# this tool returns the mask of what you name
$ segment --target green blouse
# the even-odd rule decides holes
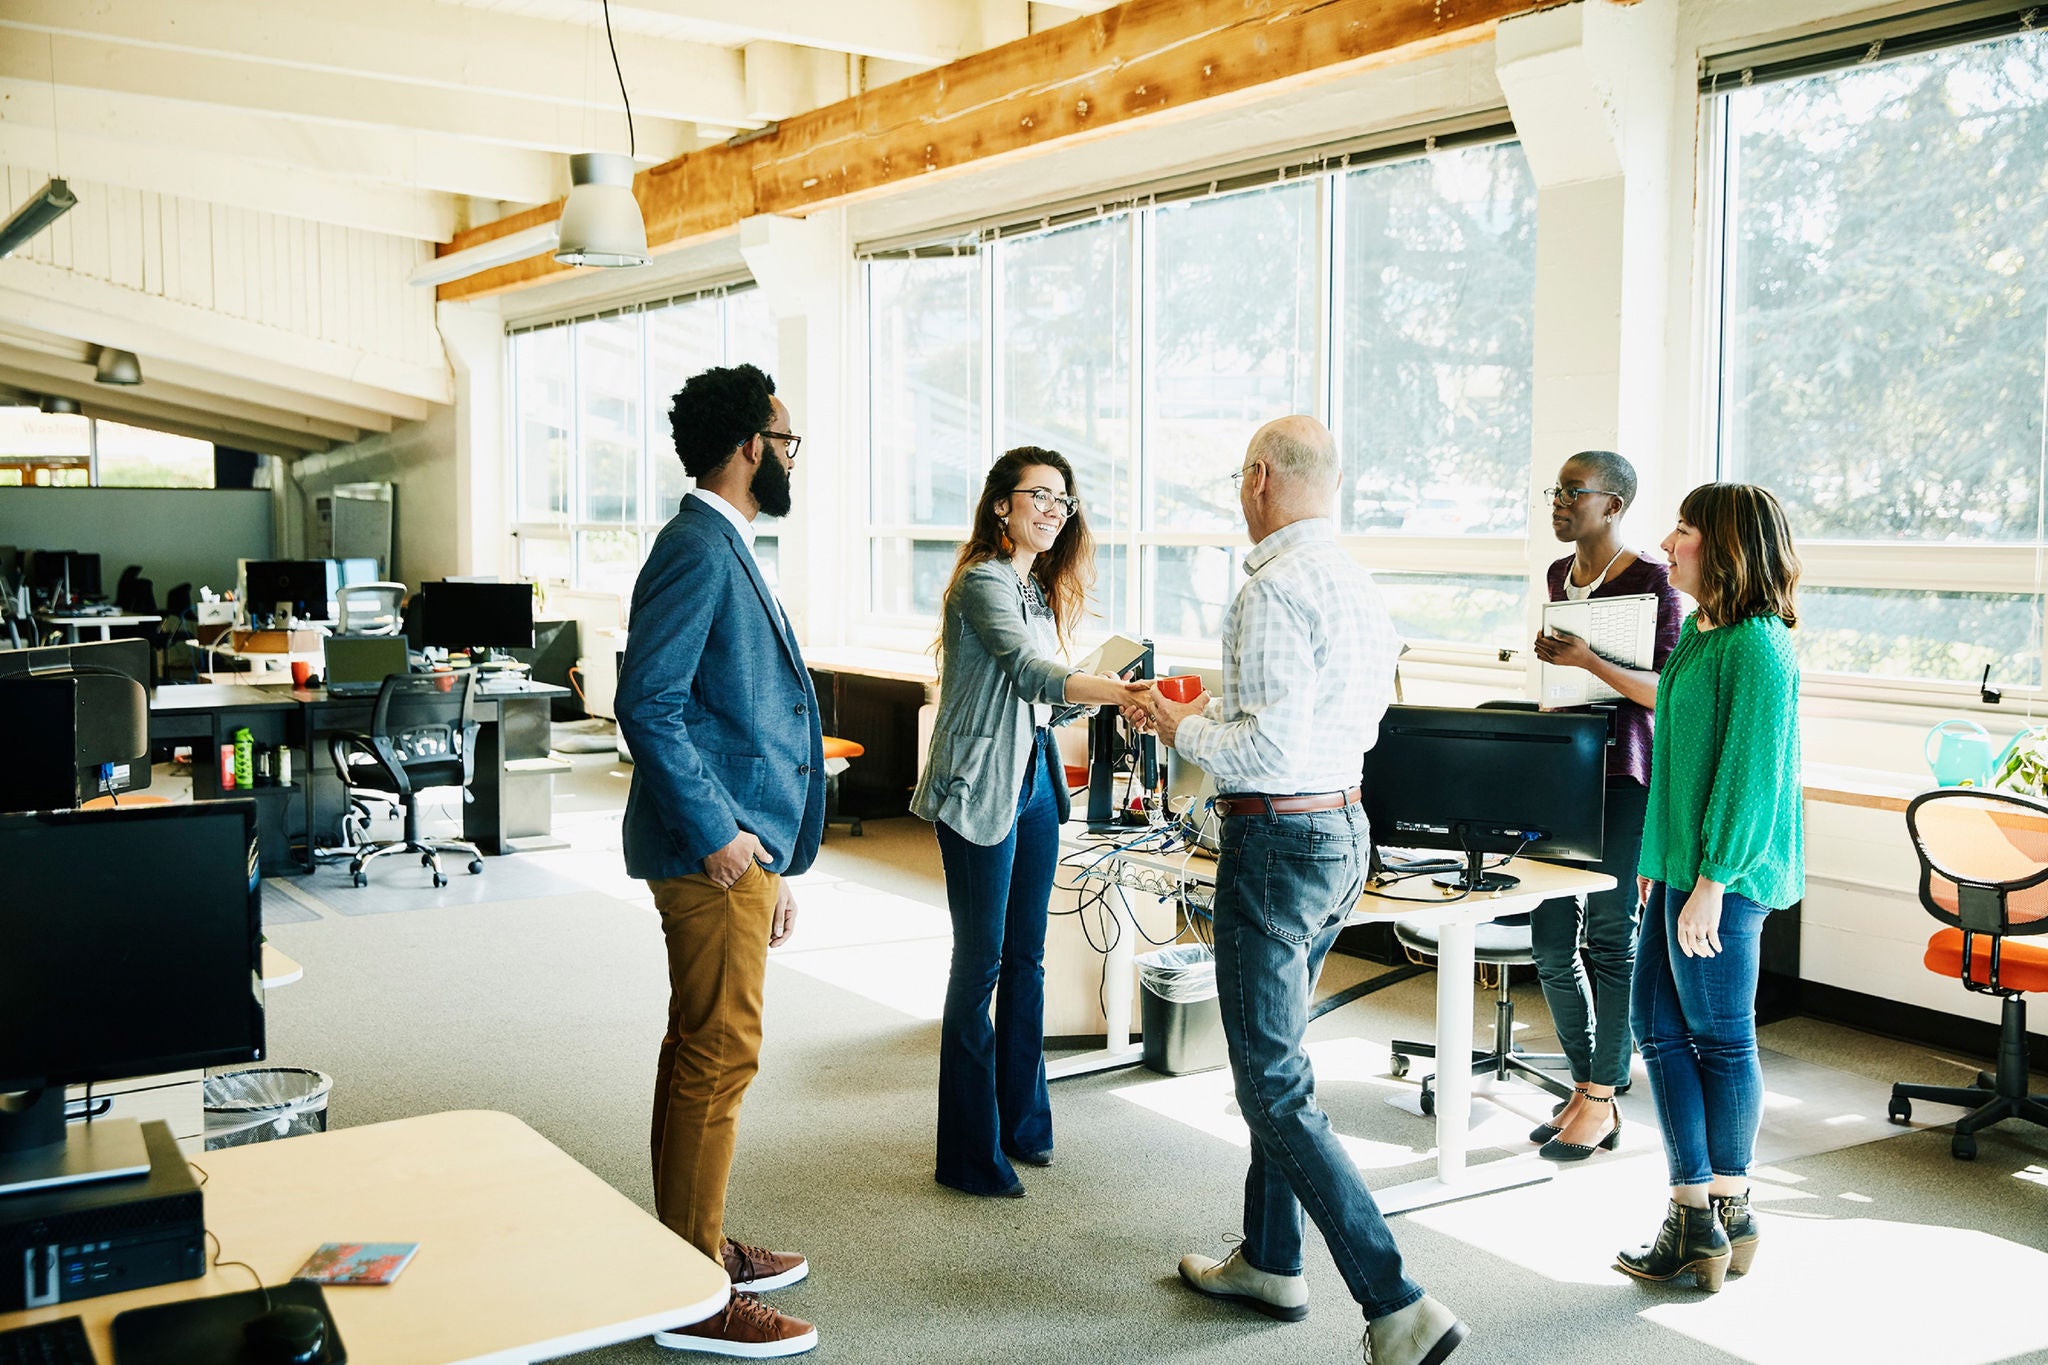
[[[1786,625],[1777,616],[1761,616],[1703,632],[1689,616],[1659,676],[1648,802],[1639,874],[1687,891],[1702,875],[1764,906],[1782,910],[1803,897],[1803,809],[1798,718],[1799,669]]]

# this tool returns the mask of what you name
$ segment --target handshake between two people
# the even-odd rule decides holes
[[[1132,696],[1119,708],[1127,722],[1140,729],[1152,731],[1167,747],[1173,747],[1180,721],[1204,711],[1209,700],[1198,675],[1183,675],[1127,684]]]

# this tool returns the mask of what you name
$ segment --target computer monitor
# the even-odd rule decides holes
[[[97,598],[102,595],[99,554],[69,550],[35,550],[28,553],[27,579],[29,586],[45,600],[64,605],[83,600]]]
[[[441,580],[422,585],[421,612],[422,637],[424,646],[449,649],[488,648],[532,648],[534,641],[531,585],[524,582],[502,583]]]
[[[74,806],[94,797],[146,788],[151,782],[147,728],[147,699],[150,682],[150,649],[145,641],[126,639],[0,651],[0,710],[16,727],[14,749],[0,766],[0,810],[54,809]]]
[[[243,562],[244,601],[251,619],[281,615],[308,620],[329,620],[331,615],[328,581],[329,563],[323,560],[297,560],[257,561]]]
[[[1549,713],[1518,709],[1392,706],[1385,713],[1375,745],[1365,756],[1362,777],[1363,801],[1375,846],[1443,850],[1463,855],[1467,865],[1454,883],[1465,890],[1499,890],[1518,884],[1518,877],[1482,871],[1482,854],[1505,854],[1597,863],[1603,849],[1607,716],[1599,713]]]
[[[336,587],[355,586],[382,581],[378,559],[369,557],[351,557],[330,562],[337,566],[337,576]]]
[[[265,1056],[256,806],[244,798],[129,808],[0,816],[0,867],[6,868],[7,894],[0,897],[0,1092],[27,1092],[35,1098],[0,1109],[0,1193],[128,1174],[136,1168],[82,1170],[68,1158],[116,1144],[109,1120],[67,1138],[64,1120],[64,1086],[259,1061]],[[137,892],[136,869],[157,869],[144,893]]]

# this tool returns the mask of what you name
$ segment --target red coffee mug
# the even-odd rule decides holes
[[[1155,680],[1155,687],[1162,696],[1177,703],[1190,703],[1203,692],[1203,684],[1199,675],[1179,675]]]
[[[291,675],[295,686],[300,687],[306,686],[312,674],[312,667],[309,661],[303,660],[293,660],[290,664]]]

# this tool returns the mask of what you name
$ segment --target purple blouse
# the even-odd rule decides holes
[[[1654,669],[1660,670],[1679,639],[1683,613],[1678,592],[1670,586],[1668,566],[1638,555],[1631,565],[1594,589],[1592,598],[1656,594],[1659,604],[1653,659]],[[1609,780],[1625,777],[1647,788],[1650,770],[1653,724],[1652,710],[1625,698],[1616,703],[1616,735],[1608,756]],[[1575,556],[1568,555],[1550,565],[1546,575],[1550,601],[1565,600],[1564,586]]]

